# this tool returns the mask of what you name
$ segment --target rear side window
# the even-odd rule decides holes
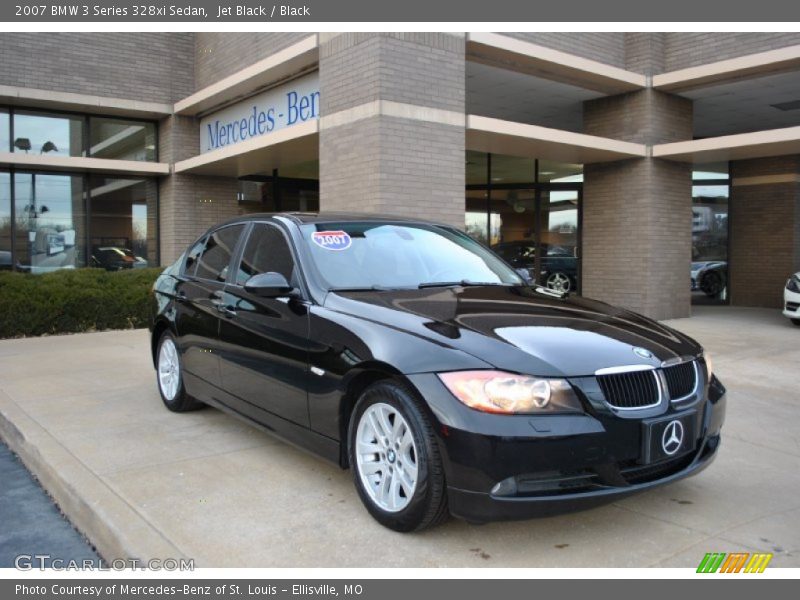
[[[191,247],[186,256],[184,271],[185,274],[192,276],[195,274],[196,267],[206,242],[206,238],[203,238],[198,241]]]
[[[277,227],[257,222],[252,229],[242,255],[242,259],[236,275],[236,285],[243,285],[252,276],[267,272],[276,272],[282,274],[291,285],[297,286],[297,279],[295,273],[295,264],[288,244],[283,234]]]
[[[205,247],[198,261],[195,276],[202,279],[224,282],[226,278],[230,261],[240,235],[245,225],[233,225],[217,230],[208,237]]]

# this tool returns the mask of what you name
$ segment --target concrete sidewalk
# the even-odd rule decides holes
[[[423,534],[403,535],[388,531],[373,521],[359,503],[350,475],[213,409],[180,415],[169,413],[160,402],[148,348],[148,333],[144,330],[0,341],[0,435],[36,475],[81,532],[85,533],[106,560],[120,557],[153,558],[194,558],[197,566],[407,567],[597,567],[696,566],[707,551],[762,551],[776,554],[770,566],[800,566],[800,399],[797,393],[797,366],[800,362],[800,331],[775,311],[721,307],[698,309],[694,318],[672,321],[674,326],[694,336],[712,352],[717,373],[729,389],[729,407],[720,455],[714,464],[699,476],[595,510],[547,519],[473,526],[455,520]]]

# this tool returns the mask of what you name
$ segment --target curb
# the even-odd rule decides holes
[[[4,392],[0,389],[0,437],[39,481],[74,527],[89,540],[106,564],[119,559],[145,561],[150,559],[189,558],[148,521],[59,443]]]

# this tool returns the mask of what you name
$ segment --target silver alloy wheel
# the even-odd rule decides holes
[[[180,384],[180,365],[176,346],[172,338],[166,337],[160,346],[158,358],[158,376],[160,389],[165,398],[169,401],[175,400]]]
[[[549,276],[546,281],[546,287],[559,292],[569,292],[571,289],[571,282],[568,276],[560,272],[556,272]]]
[[[357,429],[355,443],[356,466],[363,486],[374,503],[383,510],[390,512],[399,512],[407,506],[414,494],[416,487],[418,474],[417,451],[412,432],[407,422],[397,409],[385,403],[377,403],[367,408],[361,416]]]

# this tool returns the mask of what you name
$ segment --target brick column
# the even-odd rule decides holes
[[[237,179],[231,178],[200,176],[174,173],[159,181],[160,257],[162,266],[171,264],[199,234],[209,227],[240,213],[236,198],[237,188]],[[200,149],[198,121],[194,118],[174,115],[159,123],[159,161],[173,163],[197,155]]]
[[[788,276],[800,269],[800,156],[794,155],[731,162],[730,167],[732,182],[729,211],[730,226],[729,255],[730,300],[733,305],[779,308],[782,304],[783,287]]]
[[[346,210],[410,216],[441,221],[464,228],[465,145],[464,134],[465,62],[463,36],[438,33],[348,33],[344,34],[321,34],[320,63],[321,126],[320,141],[320,206],[323,211]]]
[[[584,295],[623,306],[657,319],[681,317],[690,315],[691,207],[691,165],[648,158],[585,165],[583,205],[582,290]],[[692,138],[692,104],[689,100],[650,89],[585,102],[584,107],[584,133],[651,145]]]

